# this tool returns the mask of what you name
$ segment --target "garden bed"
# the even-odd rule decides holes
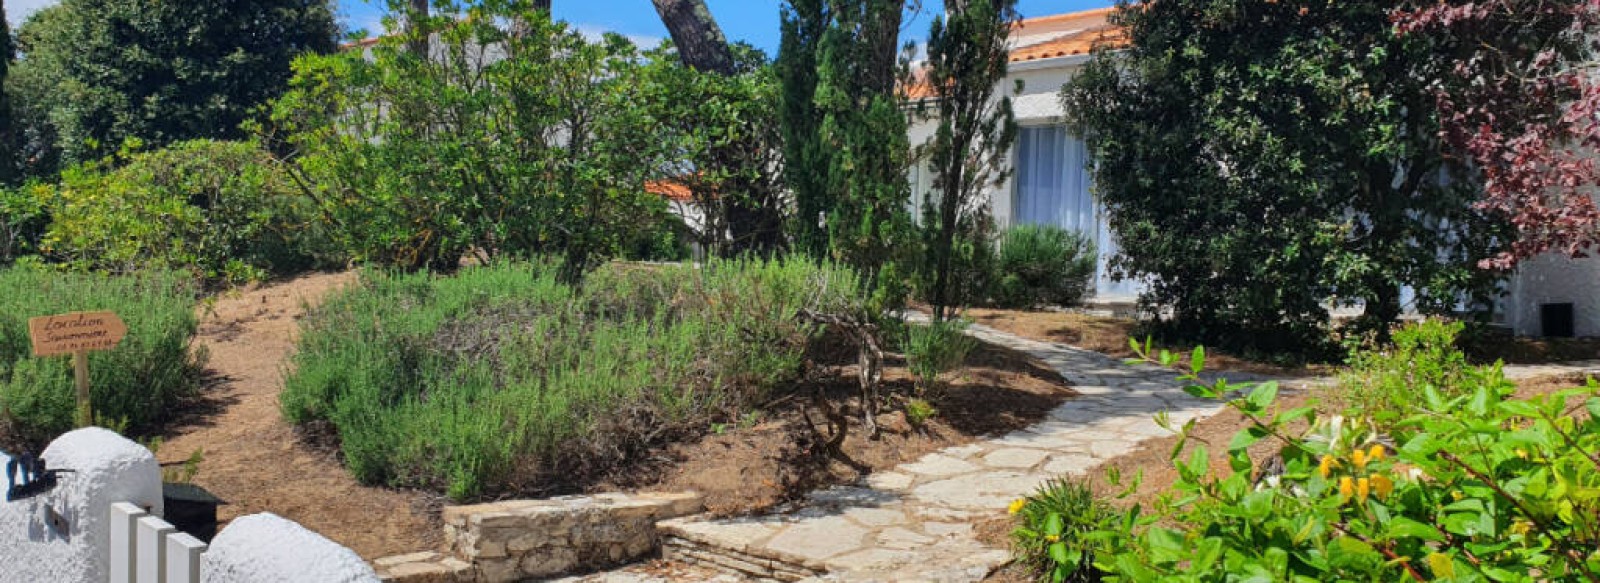
[[[1061,343],[1121,358],[1131,358],[1136,356],[1130,347],[1129,338],[1136,338],[1139,322],[1135,319],[1089,315],[1075,312],[1055,311],[1031,311],[973,308],[964,311],[963,315],[977,323],[1026,338]],[[1325,375],[1333,372],[1333,367],[1322,365],[1287,365],[1260,361],[1244,358],[1207,348],[1207,366],[1208,370],[1243,372],[1280,377],[1301,377]],[[1166,344],[1160,346],[1175,352],[1189,350],[1190,346]]]
[[[815,370],[768,386],[763,393],[773,397],[750,404],[712,408],[678,423],[632,453],[558,475],[546,474],[526,491],[500,493],[494,497],[613,491],[694,489],[706,494],[712,511],[721,514],[755,513],[790,501],[812,489],[856,480],[862,474],[916,459],[927,452],[1031,425],[1074,394],[1057,373],[1038,361],[1004,349],[983,347],[970,354],[961,370],[950,375],[943,396],[932,400],[939,413],[915,430],[900,412],[914,382],[899,355],[885,355],[880,439],[868,440],[854,411],[859,405],[853,351],[822,350]],[[292,340],[294,320],[314,323],[318,313],[351,313],[337,293],[305,319],[299,313],[303,304],[317,305],[321,293],[358,280],[347,276],[313,276],[219,299],[202,326],[202,335],[212,349],[218,384],[208,391],[208,406],[185,414],[186,434],[168,440],[173,459],[204,443],[259,444],[259,448],[210,447],[197,482],[224,491],[226,517],[234,509],[275,512],[303,523],[370,558],[437,546],[437,511],[445,502],[444,489],[357,483],[342,465],[348,462],[333,424],[324,422],[294,427],[261,410],[258,395],[277,401],[279,355]],[[851,432],[841,449],[849,461],[821,454],[802,408],[819,388],[850,412]],[[264,456],[291,456],[296,467],[314,467],[314,475],[292,480],[280,468],[258,464]],[[270,421],[249,431],[232,429],[244,416],[263,416]],[[659,290],[620,293],[659,299]],[[349,508],[353,511],[327,514],[329,508]],[[614,266],[606,269],[638,271],[638,267]],[[508,293],[506,286],[479,286]],[[376,512],[374,503],[390,509]],[[811,417],[822,422],[814,408]]]

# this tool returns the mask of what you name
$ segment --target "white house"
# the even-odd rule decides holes
[[[1010,180],[990,190],[991,210],[1000,227],[1016,224],[1050,224],[1084,233],[1094,240],[1101,256],[1093,292],[1095,304],[1131,304],[1142,289],[1137,281],[1116,281],[1108,274],[1107,261],[1116,253],[1116,241],[1092,192],[1085,144],[1066,129],[1058,92],[1087,60],[1089,51],[1096,43],[1121,41],[1120,31],[1106,23],[1113,7],[1023,20],[1012,33],[1009,79],[997,90],[1011,97],[1020,130],[1010,158],[1015,171]],[[920,205],[931,189],[932,178],[925,163],[912,169],[914,203]],[[937,120],[918,120],[910,126],[910,143],[919,144],[929,139],[937,128]],[[1024,83],[1020,93],[1014,92],[1017,79]]]
[[[1113,45],[1127,41],[1119,29],[1106,23],[1113,7],[1023,20],[1012,32],[1009,78],[996,90],[1012,97],[1020,132],[1010,157],[1014,173],[1010,180],[990,190],[991,213],[1001,227],[1017,224],[1051,224],[1085,233],[1096,241],[1100,257],[1092,305],[1129,305],[1143,289],[1138,281],[1115,281],[1107,271],[1107,262],[1117,251],[1116,240],[1093,194],[1085,144],[1066,129],[1058,92],[1088,60],[1090,49],[1101,42]],[[1551,255],[1528,260],[1505,282],[1506,296],[1497,304],[1495,318],[1521,336],[1600,336],[1600,258],[1576,259]],[[931,189],[932,178],[925,164],[912,169],[913,203],[920,205]],[[936,120],[913,121],[909,136],[912,144],[925,143],[937,128]],[[1020,93],[1014,92],[1016,80],[1024,82]],[[1403,293],[1403,301],[1410,302],[1411,293]]]

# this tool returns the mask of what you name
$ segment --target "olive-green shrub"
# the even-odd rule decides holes
[[[174,406],[197,393],[203,356],[190,351],[197,324],[194,308],[196,289],[190,279],[180,274],[147,272],[132,277],[65,273],[49,270],[14,268],[0,271],[0,435],[4,440],[39,445],[72,427],[76,405],[71,357],[33,358],[27,325],[28,318],[77,311],[114,311],[128,326],[128,334],[114,350],[90,352],[89,367],[93,406],[98,420],[138,433],[152,429],[167,418]]]
[[[442,490],[455,499],[537,490],[585,471],[625,461],[672,432],[707,427],[713,412],[743,410],[766,402],[799,374],[804,353],[819,329],[798,319],[800,309],[859,313],[856,278],[850,271],[802,260],[712,262],[701,266],[608,265],[591,274],[580,289],[560,283],[556,262],[469,268],[452,277],[365,272],[361,287],[337,295],[307,316],[281,403],[286,418],[297,425],[335,429],[348,467],[362,482]]]
[[[51,214],[51,222],[41,244],[49,257],[83,269],[120,273],[152,268],[190,271],[210,282],[241,282],[306,269],[331,256],[321,242],[319,221],[314,221],[309,201],[270,157],[253,143],[196,140],[65,170],[59,186],[36,188]]]
[[[1020,225],[1005,231],[996,250],[995,273],[996,280],[992,292],[993,304],[1008,308],[1032,308],[1045,305],[1072,306],[1079,304],[1089,292],[1096,270],[1095,244],[1080,233],[1052,226]]]

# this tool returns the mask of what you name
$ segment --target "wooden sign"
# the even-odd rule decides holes
[[[126,334],[127,327],[114,312],[76,312],[60,315],[30,318],[29,329],[34,354],[37,358],[67,354],[73,355],[78,404],[78,423],[80,427],[91,425],[93,420],[90,398],[87,353],[91,350],[108,350],[116,347]]]
[[[111,312],[78,312],[67,314],[32,318],[28,321],[34,356],[42,357],[74,353],[80,351],[113,349],[126,336],[127,328],[117,315]]]

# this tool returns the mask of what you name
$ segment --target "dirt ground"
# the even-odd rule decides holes
[[[257,512],[271,512],[298,522],[350,548],[367,559],[435,547],[441,534],[429,517],[430,496],[359,485],[333,454],[304,447],[280,415],[278,400],[285,361],[292,351],[299,317],[327,293],[356,280],[352,273],[307,275],[292,280],[226,294],[199,308],[201,325],[197,346],[209,352],[207,388],[198,407],[184,413],[169,431],[157,455],[163,463],[181,462],[199,448],[205,455],[194,481],[228,503],[218,511],[222,521]]]
[[[770,408],[755,425],[711,434],[692,442],[673,445],[663,455],[664,466],[645,476],[644,483],[615,479],[592,488],[598,490],[645,486],[665,490],[694,490],[707,495],[708,510],[715,514],[728,515],[762,511],[792,500],[816,488],[855,481],[866,472],[891,468],[916,459],[929,452],[1026,427],[1038,421],[1063,400],[1075,395],[1054,371],[1039,362],[1009,350],[984,346],[970,355],[963,370],[952,374],[943,395],[932,400],[939,413],[919,428],[912,428],[900,411],[914,383],[898,357],[887,357],[882,389],[892,402],[878,418],[882,430],[878,439],[869,439],[855,412],[860,400],[849,399],[850,432],[840,448],[848,462],[823,453],[802,412],[804,401],[792,400]],[[837,398],[857,392],[853,365],[827,370],[827,390]],[[812,408],[812,419],[821,425],[823,421]]]
[[[1027,338],[1062,343],[1122,358],[1130,358],[1135,356],[1128,343],[1138,321],[1126,318],[1095,316],[1072,312],[1004,310],[972,308],[962,314],[977,323]],[[1243,359],[1208,348],[1206,362],[1207,370],[1225,370],[1293,378],[1328,374],[1333,368],[1323,365],[1288,367]],[[1160,347],[1177,352],[1190,350],[1194,347],[1169,345]]]
[[[179,464],[198,448],[205,454],[194,481],[227,502],[218,513],[222,521],[257,512],[271,512],[296,521],[369,559],[439,547],[442,536],[436,515],[444,499],[431,493],[362,486],[342,466],[336,451],[314,445],[282,420],[277,403],[285,365],[292,352],[297,320],[326,294],[356,281],[354,273],[315,274],[223,295],[199,307],[202,323],[196,348],[208,351],[209,382],[200,403],[181,413],[157,455],[163,463]],[[664,449],[660,454],[581,487],[589,492],[623,489],[696,490],[705,494],[714,513],[733,514],[765,510],[794,499],[815,488],[853,481],[864,473],[910,461],[930,451],[1031,425],[1073,393],[1053,370],[1016,352],[984,347],[970,356],[965,369],[951,375],[944,394],[932,400],[940,412],[921,428],[912,428],[901,413],[880,414],[881,438],[868,440],[854,411],[856,386],[854,366],[825,366],[816,375],[823,390],[849,404],[851,429],[841,448],[847,461],[823,455],[803,413],[803,399],[772,403],[765,412]],[[898,411],[912,390],[912,380],[899,357],[891,355],[885,361],[883,391],[889,402],[884,411]]]

